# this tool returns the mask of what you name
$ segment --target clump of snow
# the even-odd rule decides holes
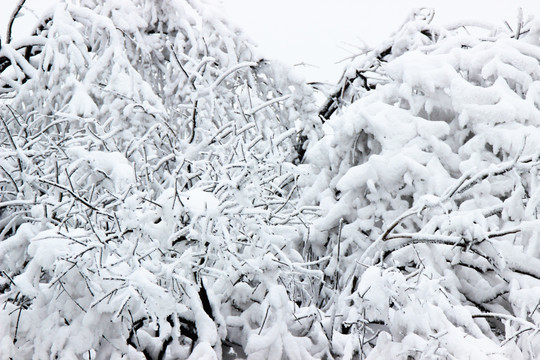
[[[90,170],[94,172],[93,174],[86,174],[88,175],[99,177],[99,175],[103,175],[112,182],[114,191],[117,192],[124,192],[135,183],[135,174],[132,166],[125,156],[119,152],[88,151],[81,147],[73,147],[68,149],[67,153],[75,159],[80,159],[85,161],[88,163]]]
[[[204,216],[214,217],[219,215],[219,209],[220,201],[211,193],[203,190],[199,188],[193,188],[184,193],[180,193],[180,199],[185,208],[187,212],[194,216],[199,216],[206,215]]]

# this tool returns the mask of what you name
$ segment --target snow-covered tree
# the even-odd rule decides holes
[[[314,357],[328,348],[313,322],[318,315],[310,300],[313,296],[312,279],[322,279],[322,273],[305,265],[302,253],[314,207],[298,207],[300,164],[309,141],[317,139],[320,125],[312,89],[285,66],[262,58],[247,37],[218,15],[219,10],[198,0],[174,1],[85,1],[60,3],[42,18],[32,35],[2,44],[0,88],[5,97],[1,114],[0,253],[0,358],[98,358],[195,359],[224,357],[231,351],[254,358],[288,357],[299,359]]]
[[[443,27],[433,24],[433,12],[419,9],[387,42],[354,58],[326,102],[318,108],[311,88],[287,66],[264,59],[241,31],[223,19],[215,5],[199,0],[81,0],[61,3],[44,15],[30,36],[6,36],[0,49],[0,291],[0,359],[50,358],[73,359],[321,359],[464,359],[530,359],[540,354],[540,225],[538,221],[540,153],[536,144],[540,119],[540,23],[520,17],[516,26],[462,23]]]
[[[313,258],[331,257],[321,268],[326,274],[318,305],[329,316],[323,325],[330,337],[332,353],[338,358],[532,359],[540,354],[540,223],[538,219],[540,154],[537,140],[540,135],[540,22],[520,17],[515,27],[465,23],[444,27],[433,25],[433,12],[420,9],[388,42],[351,60],[334,93],[329,96],[320,113],[325,120],[325,136],[307,150],[306,159],[315,174],[309,183],[313,186],[302,194],[304,203],[321,205],[324,215],[314,223],[309,234]]]

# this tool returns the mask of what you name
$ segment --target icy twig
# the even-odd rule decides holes
[[[284,101],[291,97],[291,93],[283,96],[272,99],[269,100],[257,106],[246,111],[245,113],[247,116],[251,116],[258,112],[259,111],[275,103],[282,101]]]
[[[49,181],[45,179],[39,179],[39,181],[58,188],[69,193],[71,195],[78,201],[90,209],[102,215],[104,215],[110,218],[110,220],[114,218],[109,214],[103,212],[98,209],[83,198],[75,193],[74,191],[64,186],[51,181]]]
[[[19,193],[19,189],[15,181],[8,171],[1,165],[0,164],[0,168],[6,175],[10,180],[14,187],[17,193]]]
[[[87,310],[82,307],[72,296],[67,290],[62,282],[63,281],[59,281],[59,283],[63,290],[68,296],[83,312],[87,313]]]
[[[243,62],[236,65],[228,69],[224,72],[208,87],[200,91],[199,95],[204,96],[205,96],[213,92],[221,83],[226,78],[233,73],[246,67],[255,67],[259,64],[256,62],[251,62],[247,61],[249,62]]]
[[[521,32],[523,24],[523,11],[521,7],[518,9],[517,23],[516,30],[514,36],[516,40],[518,40],[522,33]]]
[[[268,305],[263,321],[260,328],[258,332],[258,335],[260,335],[263,329],[267,319],[269,313],[270,307],[270,305]]]
[[[21,206],[34,205],[39,204],[38,202],[31,200],[12,200],[10,201],[0,202],[0,209],[11,206]]]

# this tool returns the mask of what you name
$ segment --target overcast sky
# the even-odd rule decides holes
[[[278,58],[292,65],[304,62],[302,70],[309,81],[336,81],[340,74],[342,66],[335,63],[358,51],[357,46],[363,42],[373,46],[396,30],[413,8],[425,6],[434,8],[436,13],[434,22],[442,24],[455,20],[470,19],[502,23],[505,19],[512,25],[516,22],[517,8],[522,7],[525,15],[535,15],[540,19],[540,0],[397,0],[211,0],[221,2],[225,8],[225,12],[231,20],[243,27],[268,56]],[[0,14],[0,33],[4,39],[7,19],[18,0],[0,0],[2,7]],[[57,0],[27,0],[27,7],[41,10]],[[26,18],[35,18],[27,13]],[[24,24],[21,18],[18,23]]]
[[[540,19],[540,0],[507,1],[501,0],[370,0],[221,0],[226,7],[229,17],[242,26],[265,51],[291,64],[305,62],[319,67],[305,70],[306,76],[311,80],[335,82],[341,73],[342,65],[334,64],[357,51],[354,46],[363,42],[373,46],[385,39],[401,25],[412,9],[420,7],[430,7],[435,9],[434,23],[444,24],[453,21],[467,19],[489,21],[500,24],[506,19],[511,25],[515,24],[519,7],[523,8],[524,15],[535,15]]]

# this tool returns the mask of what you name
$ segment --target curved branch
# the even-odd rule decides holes
[[[524,319],[518,318],[514,316],[508,314],[496,313],[480,313],[478,314],[474,314],[473,313],[472,318],[491,318],[509,320],[520,324],[532,329],[538,329],[538,327],[534,324]]]
[[[34,54],[32,50],[42,46],[45,42],[44,39],[34,36],[25,41],[18,43],[14,46],[11,44],[4,45],[0,50],[0,76],[5,71],[11,67],[15,67],[18,74],[15,78],[7,77],[2,77],[0,88],[0,92],[12,91],[16,85],[26,82],[30,78],[34,76],[36,70],[30,62],[31,57],[40,53],[41,49],[37,50]],[[24,50],[23,54],[19,53]]]
[[[0,43],[0,75],[6,70],[12,66],[18,66],[20,61],[28,71],[31,57],[41,54],[41,47],[46,43],[46,38],[39,35],[43,30],[47,28],[52,20],[51,15],[43,19],[35,29],[31,36],[25,37],[21,40],[11,42],[11,28],[8,29],[9,36],[7,43],[2,47]],[[11,79],[7,77],[2,78],[2,84],[0,84],[0,94],[14,90],[17,85],[26,82],[31,75],[23,69],[24,77],[21,79]],[[14,13],[12,20],[14,20],[15,12]]]
[[[19,0],[19,1],[11,16],[10,17],[7,27],[6,38],[6,43],[10,43],[11,42],[12,32],[12,27],[15,19],[18,15],[23,6],[26,1],[27,0]]]

